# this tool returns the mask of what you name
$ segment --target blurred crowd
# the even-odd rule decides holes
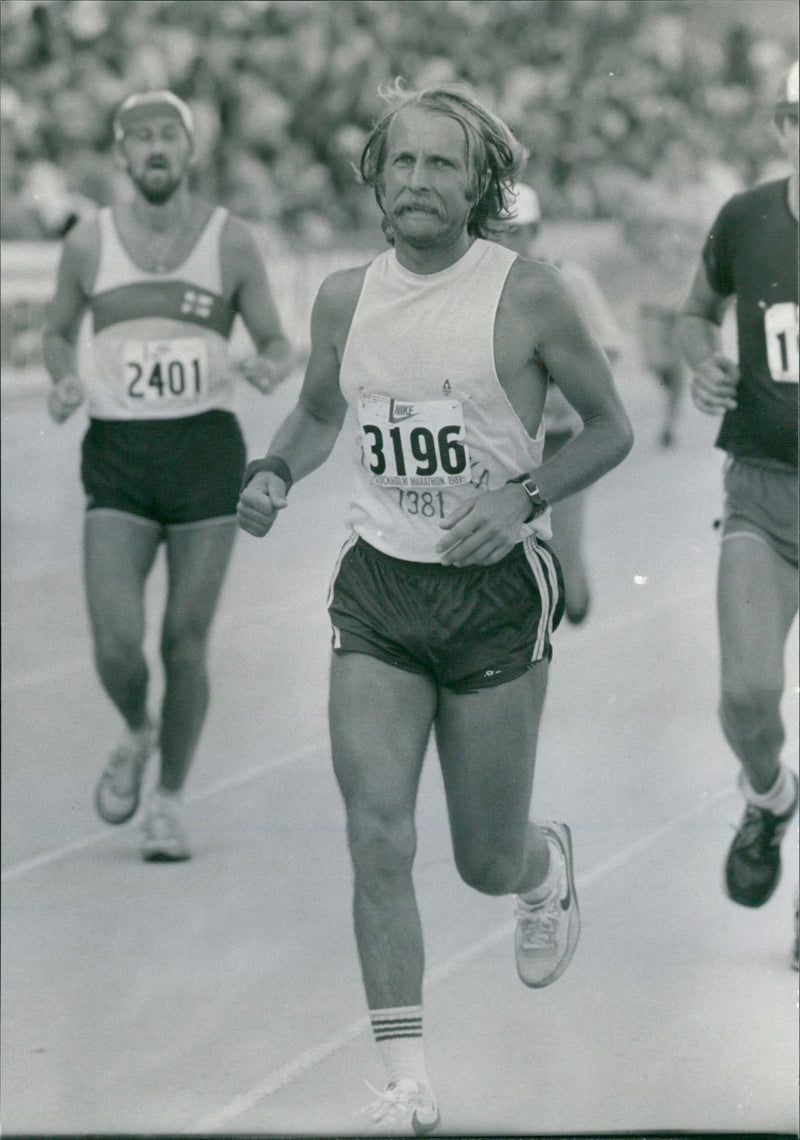
[[[236,211],[307,244],[321,247],[360,231],[373,216],[371,198],[358,188],[354,168],[367,131],[382,107],[378,88],[400,75],[412,86],[446,80],[469,82],[507,120],[531,152],[527,180],[536,186],[549,217],[612,218],[636,199],[673,198],[675,183],[749,184],[764,174],[776,152],[764,122],[776,77],[788,61],[786,45],[734,23],[722,35],[698,37],[687,15],[697,0],[248,0],[3,0],[0,43],[2,136],[2,238],[57,238],[75,215],[114,198],[117,176],[110,151],[112,110],[130,91],[169,86],[192,105],[198,128],[197,178],[201,189]]]

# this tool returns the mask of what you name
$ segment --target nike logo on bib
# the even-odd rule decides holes
[[[390,423],[396,424],[413,417],[416,413],[415,405],[396,401],[392,398],[390,401],[390,405],[388,418]]]

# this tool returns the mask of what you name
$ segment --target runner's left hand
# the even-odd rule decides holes
[[[65,376],[61,380],[54,382],[47,395],[47,408],[52,419],[59,424],[63,423],[74,413],[84,400],[84,393],[82,383],[74,376]]]
[[[448,533],[436,544],[444,565],[466,566],[471,565],[491,565],[501,560],[520,539],[520,529],[530,511],[526,493],[519,485],[510,484],[496,490],[477,495],[474,499],[453,511],[439,526]]]
[[[291,361],[289,357],[280,360],[257,354],[245,358],[237,362],[236,369],[239,375],[265,395],[273,391],[288,375],[291,369]]]

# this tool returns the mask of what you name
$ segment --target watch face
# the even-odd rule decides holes
[[[542,496],[538,488],[532,479],[528,478],[523,481],[522,485],[529,497],[531,504],[531,514],[528,521],[532,521],[547,509],[547,503]]]

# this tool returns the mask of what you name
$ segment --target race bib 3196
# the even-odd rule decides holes
[[[406,401],[380,395],[361,396],[358,409],[364,464],[376,485],[390,487],[446,487],[470,483],[470,467],[462,403],[457,400]]]

